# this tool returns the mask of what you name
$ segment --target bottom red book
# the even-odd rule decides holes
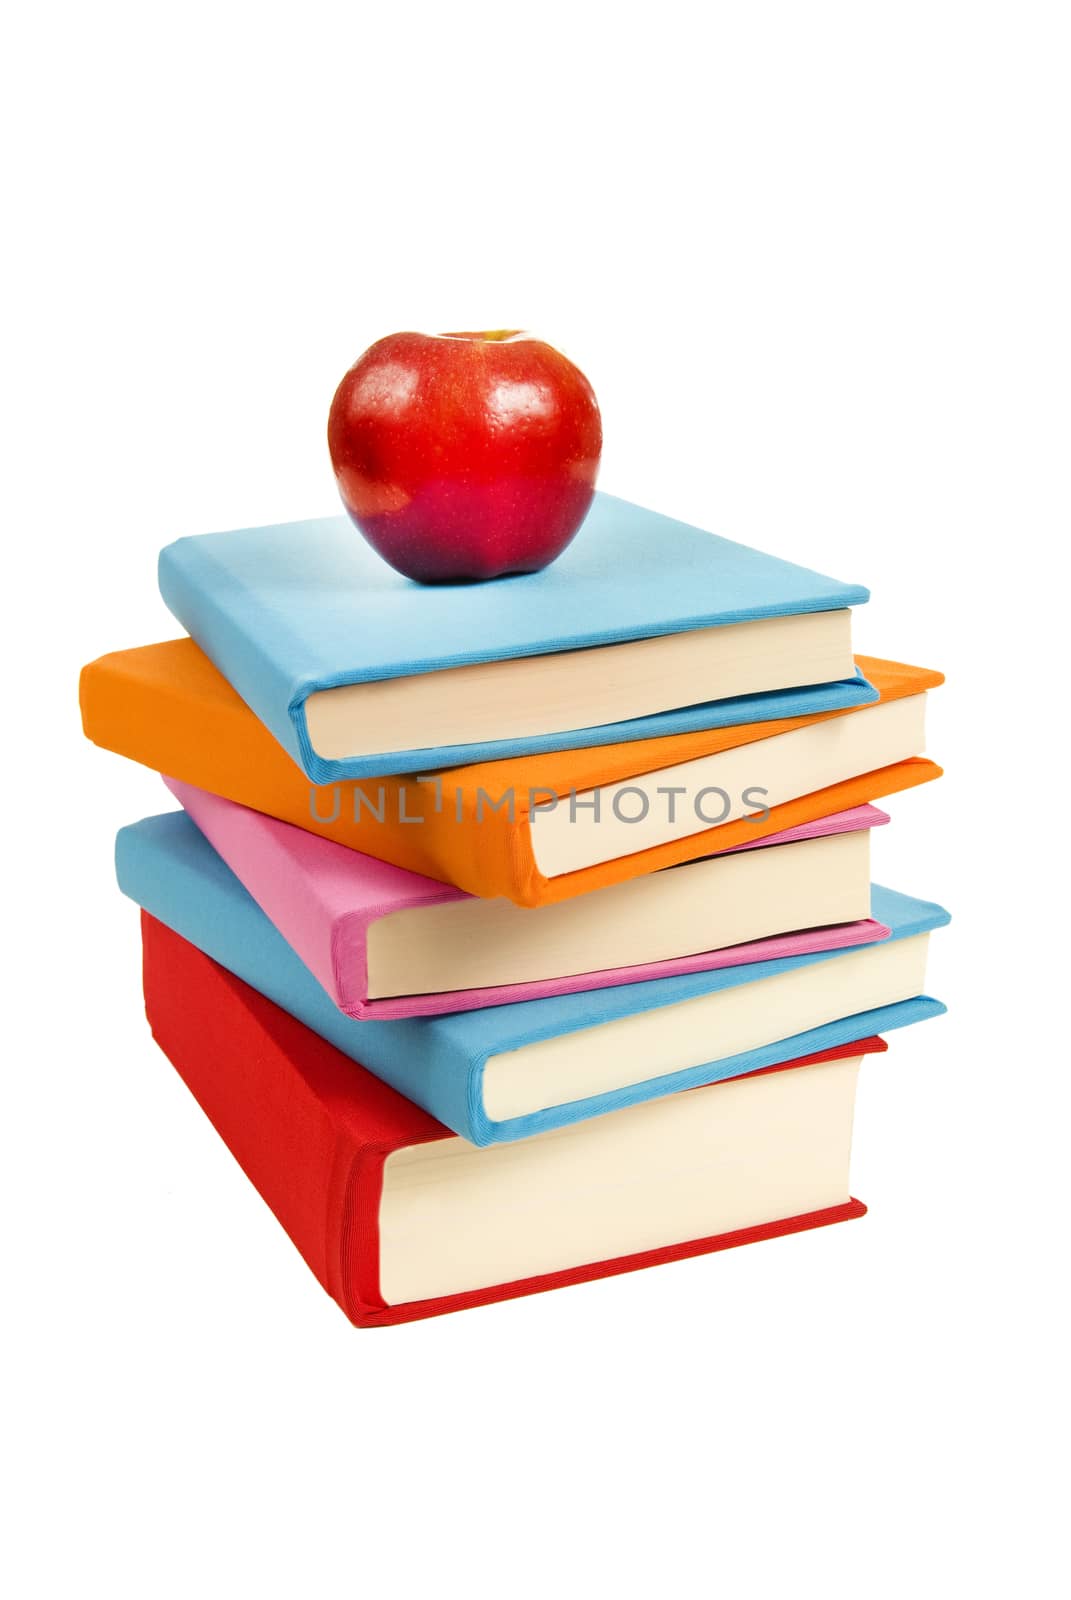
[[[866,1210],[848,1191],[854,1091],[861,1058],[887,1046],[873,1037],[741,1077],[649,1102],[510,1144],[477,1150],[163,925],[142,912],[146,1012],[155,1038],[321,1283],[357,1326],[403,1322],[586,1281],[854,1218]]]

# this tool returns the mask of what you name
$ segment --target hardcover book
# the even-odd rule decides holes
[[[938,672],[862,657],[860,667],[882,696],[875,706],[452,769],[420,778],[389,777],[317,791],[192,640],[182,640],[105,656],[83,669],[80,693],[84,730],[94,742],[169,775],[402,867],[487,898],[500,896],[524,906],[544,906],[795,827],[938,777],[940,768],[920,757],[925,691],[943,681]]]
[[[354,1017],[382,1019],[459,1011],[872,942],[889,931],[870,917],[869,829],[889,819],[875,807],[863,806],[737,849],[536,910],[480,898],[366,856],[197,788],[167,778],[168,788],[341,1010]]]
[[[184,813],[170,813],[121,829],[116,846],[118,884],[138,904],[473,1144],[486,1145],[510,1141],[858,1039],[940,1013],[945,1008],[923,995],[928,934],[949,920],[941,907],[873,886],[872,913],[891,930],[888,940],[857,948],[804,955],[447,1015],[384,1021],[359,1021],[343,1015],[205,838]]]
[[[849,608],[868,599],[867,591],[599,493],[580,533],[561,557],[542,572],[477,585],[417,585],[387,566],[343,517],[180,539],[160,553],[160,591],[172,612],[312,781],[321,783],[630,740],[862,704],[876,698],[852,661]]]
[[[886,1049],[883,1040],[868,1036],[795,1061],[493,1150],[475,1149],[159,922],[142,913],[146,1013],[154,1036],[324,1288],[358,1327],[399,1323],[608,1276],[858,1217],[866,1209],[849,1195],[849,1162],[855,1080],[862,1055]]]

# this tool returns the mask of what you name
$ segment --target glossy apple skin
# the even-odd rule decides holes
[[[576,534],[590,506],[601,453],[601,419],[591,384],[569,360],[544,342],[522,333],[430,335],[403,331],[378,341],[347,371],[334,396],[328,423],[329,448],[342,500],[353,521],[382,558],[402,574],[424,583],[479,581],[542,569],[559,556]]]

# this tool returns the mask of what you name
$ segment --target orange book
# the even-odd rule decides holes
[[[856,661],[881,696],[877,705],[627,743],[481,763],[423,775],[387,777],[316,788],[191,639],[182,639],[104,656],[83,669],[80,694],[84,731],[93,742],[161,772],[379,858],[485,897],[502,896],[524,906],[546,905],[761,838],[939,777],[941,768],[917,756],[923,741],[913,710],[944,677],[935,671],[864,657]],[[749,747],[733,768],[746,782],[733,789],[718,787],[727,769],[713,760]],[[787,793],[807,770],[828,775],[804,793]],[[894,755],[859,768],[868,748],[894,750]],[[825,730],[804,741],[795,736],[825,724]],[[840,761],[844,775],[828,781]],[[608,859],[584,859],[611,850]]]

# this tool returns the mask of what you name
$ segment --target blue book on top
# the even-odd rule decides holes
[[[849,608],[868,600],[868,591],[599,493],[583,526],[563,556],[542,572],[478,584],[421,586],[383,563],[345,516],[184,538],[163,549],[158,569],[162,597],[183,626],[315,784],[642,739],[864,705],[878,697],[853,665]]]
[[[463,1137],[480,1146],[508,1142],[669,1094],[815,1053],[939,1014],[945,1007],[923,994],[927,933],[950,920],[939,906],[874,886],[871,913],[891,929],[889,940],[854,949],[824,952],[443,1016],[387,1021],[354,1020],[339,1009],[190,819],[180,812],[153,817],[121,830],[116,847],[118,884],[142,908]]]

